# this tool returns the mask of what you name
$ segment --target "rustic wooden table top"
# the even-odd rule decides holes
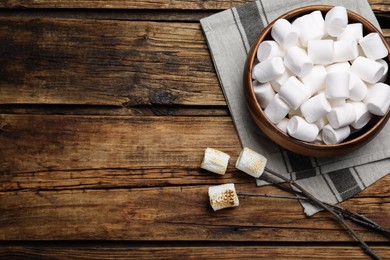
[[[320,213],[312,217],[305,217],[299,202],[283,199],[247,197],[240,198],[240,207],[214,213],[209,205],[207,191],[210,185],[234,182],[239,191],[278,194],[285,194],[273,186],[257,188],[253,179],[229,166],[226,176],[216,176],[199,168],[206,146],[223,150],[236,159],[241,149],[198,19],[245,2],[240,0],[206,1],[201,0],[149,1],[99,1],[4,0],[0,5],[0,257],[5,258],[170,258],[287,258],[326,257],[338,259],[349,257],[366,259],[366,255],[337,222],[327,213]],[[390,228],[390,175],[343,203],[344,207],[363,214],[385,227]],[[380,255],[390,257],[390,239],[356,225],[352,225]],[[386,36],[390,41],[390,4],[388,0],[369,0]]]

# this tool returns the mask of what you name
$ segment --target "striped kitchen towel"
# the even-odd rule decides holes
[[[250,148],[268,157],[267,167],[293,179],[318,198],[326,202],[334,204],[345,200],[361,191],[390,172],[390,123],[386,126],[376,138],[361,149],[347,155],[334,158],[312,158],[298,155],[283,149],[265,137],[255,125],[246,107],[242,84],[244,64],[251,45],[266,25],[287,11],[303,6],[319,4],[336,5],[341,5],[352,11],[361,14],[379,28],[379,25],[367,1],[363,0],[329,0],[325,1],[317,0],[308,1],[296,0],[287,1],[279,0],[260,0],[229,9],[202,19],[201,23],[222,89],[224,94],[242,145]],[[302,202],[306,215],[312,215],[319,210],[310,204]],[[259,179],[256,183],[260,186],[270,183]]]

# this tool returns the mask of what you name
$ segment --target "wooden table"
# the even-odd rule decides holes
[[[241,149],[198,19],[245,2],[241,0],[227,1],[161,1],[99,1],[5,0],[0,4],[0,257],[5,258],[154,258],[191,258],[304,258],[309,257],[350,258],[366,258],[365,254],[338,223],[327,213],[320,213],[312,217],[305,217],[299,202],[284,199],[245,197],[240,198],[240,207],[216,212],[209,207],[207,191],[210,185],[234,182],[239,191],[278,194],[285,194],[273,186],[257,188],[253,179],[229,166],[226,176],[218,176],[200,169],[204,149],[209,146],[230,153],[234,162]],[[390,228],[390,175],[343,203],[344,207],[363,214],[385,227]],[[353,226],[380,255],[390,257],[390,240],[354,224]],[[369,0],[384,30],[384,34],[390,39],[390,6],[388,0]]]

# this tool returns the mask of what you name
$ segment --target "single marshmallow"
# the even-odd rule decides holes
[[[331,99],[348,98],[349,96],[349,74],[351,73],[341,71],[339,72],[328,72],[326,76],[325,82],[326,88],[326,97],[330,98]]]
[[[206,148],[203,160],[201,164],[201,168],[217,174],[224,175],[226,171],[230,157],[228,154],[212,148]]]
[[[311,60],[304,49],[295,46],[288,48],[285,54],[284,61],[287,68],[293,73],[299,77],[303,77],[310,73],[311,69],[312,71],[313,64]]]
[[[291,46],[293,46],[297,44],[299,34],[295,27],[292,26],[290,22],[285,19],[279,19],[272,25],[271,35],[273,39],[286,49]]]
[[[390,105],[390,86],[386,84],[382,83],[377,83],[369,89],[367,96],[364,102],[367,106],[368,110],[373,114],[380,116],[382,116],[387,112]]]
[[[359,77],[352,73],[350,73],[349,90],[349,98],[354,101],[360,101],[364,99],[366,97],[367,93],[367,86]]]
[[[275,94],[275,92],[270,83],[268,82],[264,83],[260,83],[256,81],[254,81],[253,84],[254,92],[256,96],[256,98],[260,105],[260,107],[264,109],[269,103],[271,101]]]
[[[314,64],[321,64],[325,65],[333,63],[334,57],[334,44],[332,40],[309,40],[307,44],[307,49],[308,55]]]
[[[299,33],[299,41],[302,46],[306,47],[309,40],[317,40],[322,38],[324,34],[324,32],[316,20],[315,16],[310,14],[308,14],[303,16],[299,17],[293,21],[292,25],[296,28]]]
[[[359,53],[357,42],[358,41],[352,40],[340,40],[334,42],[334,61],[337,62],[345,62],[347,61],[356,59],[358,57]]]
[[[341,6],[336,6],[329,10],[325,16],[325,31],[330,35],[334,37],[336,37],[342,34],[346,27],[348,23],[348,17],[346,8]]]
[[[236,164],[236,168],[256,178],[260,177],[264,171],[267,161],[265,157],[258,153],[246,147],[244,147],[241,152],[237,160]]]
[[[335,129],[336,129],[352,124],[356,119],[356,114],[354,106],[350,103],[344,103],[346,104],[340,106],[334,107],[332,109],[327,115],[328,120],[331,126]]]
[[[277,92],[279,92],[279,91],[282,86],[288,79],[288,78],[292,76],[292,73],[287,69],[285,69],[285,71],[282,75],[275,79],[271,81],[270,82],[271,85],[273,89]]]
[[[300,79],[304,85],[310,89],[311,95],[312,95],[325,88],[325,80],[327,72],[324,66],[320,65],[315,65],[309,74],[305,76],[300,78]]]
[[[234,184],[232,183],[227,183],[229,184],[225,184],[214,186],[210,186],[208,190],[209,199],[210,203],[211,206],[214,211],[220,210],[226,208],[236,207],[239,206],[239,201]]]
[[[281,121],[277,124],[276,125],[282,132],[287,133],[287,125],[289,121],[289,119],[287,118],[283,118],[282,121]]]
[[[327,144],[336,144],[341,142],[347,138],[350,134],[351,131],[349,126],[347,126],[340,128],[336,129],[332,128],[332,126],[328,124],[322,129],[322,138],[324,143]]]
[[[325,125],[327,125],[329,123],[326,117],[323,117],[321,118],[314,123],[317,125],[317,126],[320,131]]]
[[[387,62],[385,60],[381,59],[377,60],[377,62],[381,64],[384,68],[384,70],[383,75],[379,81],[380,82],[385,82],[387,78],[388,74],[388,70],[389,66]]]
[[[275,124],[279,123],[288,113],[290,109],[287,103],[280,98],[279,94],[276,94],[265,109],[264,108],[264,113],[271,122]]]
[[[306,121],[302,118],[298,116],[293,116],[289,121],[287,125],[287,133],[291,136],[299,140],[310,142],[313,142],[316,138],[319,132],[319,130],[316,124],[311,124]]]
[[[364,127],[370,120],[372,118],[372,114],[368,111],[367,105],[362,102],[352,102],[351,104],[354,106],[356,114],[356,118],[354,122],[350,125],[355,129],[360,129]]]
[[[327,72],[341,71],[348,72],[349,72],[351,68],[351,66],[349,62],[337,62],[339,63],[334,63],[325,67]]]
[[[332,110],[331,106],[326,98],[324,93],[321,93],[317,95],[312,97],[303,103],[300,108],[305,119],[308,123],[313,123],[323,117]]]
[[[264,83],[269,81],[275,79],[283,74],[285,70],[285,65],[284,67],[283,59],[280,57],[273,57],[275,58],[265,60],[265,61],[259,63],[254,67],[253,72],[255,77],[259,82]]]
[[[369,83],[373,84],[379,81],[383,75],[384,73],[384,68],[381,63],[375,61],[364,57],[359,57],[353,61],[351,68],[351,72],[355,73],[357,75],[363,80]]]
[[[276,57],[281,57],[284,55],[284,51],[283,50],[277,42],[272,40],[266,40],[268,41],[263,41],[259,46],[257,52],[257,57],[260,62],[262,62],[268,59]]]
[[[280,97],[281,98],[287,103],[292,110],[296,110],[302,103],[310,97],[311,93],[309,88],[307,87],[300,81],[294,76],[291,76],[283,85],[280,89],[279,93]]]
[[[309,14],[313,19],[317,27],[320,31],[322,35],[323,38],[325,34],[325,21],[323,16],[322,15],[321,11],[317,10],[318,11],[313,11],[313,12]]]
[[[348,24],[345,29],[337,38],[337,40],[351,40],[358,41],[362,39],[363,37],[363,27],[361,23],[350,23],[352,24]]]
[[[388,51],[386,47],[379,34],[375,32],[367,35],[360,40],[359,43],[363,50],[367,58],[374,60],[380,59],[385,57],[388,55]]]

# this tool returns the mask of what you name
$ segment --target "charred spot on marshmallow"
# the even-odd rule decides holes
[[[214,211],[220,210],[221,209],[235,207],[239,206],[239,201],[235,188],[234,184],[230,183],[229,184],[225,184],[214,186],[209,187],[209,192],[208,190],[209,196],[210,204]]]

